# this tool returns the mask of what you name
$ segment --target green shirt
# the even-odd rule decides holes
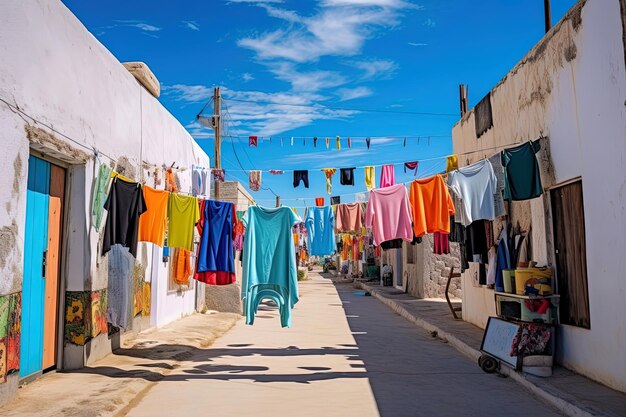
[[[543,193],[539,166],[535,154],[541,149],[540,140],[538,139],[533,142],[528,142],[513,148],[502,150],[502,162],[504,169],[505,188],[504,193],[504,198],[508,200],[526,200],[538,197]]]
[[[181,195],[171,192],[168,201],[168,223],[167,246],[183,248],[192,251],[193,247],[194,227],[200,218],[199,208],[197,198],[190,196]]]

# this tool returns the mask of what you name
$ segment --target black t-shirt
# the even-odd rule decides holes
[[[108,197],[104,205],[108,213],[105,227],[102,252],[102,256],[106,254],[114,244],[120,244],[125,247],[129,248],[130,253],[136,258],[139,219],[141,214],[145,212],[147,208],[143,195],[141,184],[129,182],[116,178],[112,182]]]

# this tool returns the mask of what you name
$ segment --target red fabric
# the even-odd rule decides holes
[[[434,234],[434,253],[439,255],[444,254],[449,254],[450,250],[449,249],[449,235],[444,233],[436,232]]]
[[[256,136],[249,136],[249,146],[252,146],[257,147],[258,145],[258,137]]]
[[[317,206],[319,207],[324,206],[324,197],[319,197],[315,199],[316,205]]]

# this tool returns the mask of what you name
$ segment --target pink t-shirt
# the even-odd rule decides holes
[[[374,245],[379,245],[383,242],[395,239],[402,239],[406,241],[412,241],[413,236],[411,212],[409,200],[406,188],[403,184],[397,184],[388,187],[372,190],[370,194],[370,198],[367,205],[365,224],[367,228],[373,229],[374,241]]]

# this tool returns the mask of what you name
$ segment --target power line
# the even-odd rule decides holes
[[[376,109],[363,109],[343,107],[328,106],[320,103],[304,104],[286,103],[267,101],[259,101],[228,98],[228,100],[232,101],[256,104],[277,105],[295,107],[299,107],[317,109],[323,108],[331,110],[356,111],[361,112],[375,113],[398,114],[430,116],[459,117],[457,113],[420,112],[396,110]]]

